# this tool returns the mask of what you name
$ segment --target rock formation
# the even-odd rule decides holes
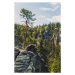
[[[20,52],[18,48],[17,50],[15,47],[14,51],[15,49],[14,54],[14,58],[16,61],[16,59]]]
[[[17,57],[15,61],[15,72],[20,73],[33,72],[42,72],[42,62],[41,58],[38,54],[37,52],[37,48],[33,45],[29,45],[29,47],[28,45],[25,51],[21,51]]]

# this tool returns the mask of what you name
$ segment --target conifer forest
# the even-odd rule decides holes
[[[19,49],[22,50],[26,50],[26,47],[30,45],[34,45],[36,46],[38,55],[40,56],[43,63],[42,69],[44,70],[41,72],[52,73],[60,73],[61,71],[61,23],[59,22],[49,22],[48,24],[44,24],[44,22],[42,25],[38,25],[34,26],[34,25],[35,24],[30,21],[36,22],[34,21],[38,19],[36,18],[34,18],[36,14],[33,14],[33,12],[29,10],[23,8],[20,10],[20,14],[19,16],[24,19],[24,24],[20,24],[16,23],[14,25],[14,47]]]

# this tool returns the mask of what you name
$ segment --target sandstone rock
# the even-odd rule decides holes
[[[15,55],[14,59],[16,60],[16,59],[20,52],[19,50],[15,48],[14,51],[14,55]]]
[[[41,67],[42,69],[42,62],[41,58],[38,54],[37,52],[37,48],[33,45],[29,45],[28,47],[27,45],[26,51],[24,51],[20,52],[20,53],[17,57],[15,61],[15,72],[16,72],[20,73],[18,72],[23,73],[26,72],[24,73],[28,72],[26,73],[31,72],[42,72]]]

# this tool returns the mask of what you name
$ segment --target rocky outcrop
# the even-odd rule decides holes
[[[53,35],[55,45],[56,45],[57,39],[58,37],[59,41],[58,39],[59,45],[61,45],[61,31],[60,31],[55,35]]]
[[[37,48],[33,45],[29,45],[28,47],[27,45],[26,51],[21,51],[19,55],[17,57],[15,61],[15,72],[21,73],[30,72],[42,72],[42,62],[41,58],[38,54],[37,52]]]
[[[15,48],[14,51],[15,49],[14,54],[14,58],[16,61],[16,59],[20,52],[19,49]]]

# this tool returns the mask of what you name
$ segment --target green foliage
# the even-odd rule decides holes
[[[50,56],[55,55],[51,58],[48,60],[49,68],[48,69],[50,72],[61,72],[61,55],[60,55],[60,46],[59,45],[56,45],[55,50],[53,53],[52,52],[49,54],[49,58]],[[53,54],[51,55],[51,54]]]
[[[31,21],[35,21],[37,19],[32,17],[36,15],[34,14],[32,14],[32,12],[26,9],[22,8],[20,12],[21,13],[20,16],[26,20],[22,22],[25,22],[26,26],[25,30],[23,26],[20,28],[23,30],[24,42],[24,49],[27,44],[27,40],[26,42],[27,36],[28,38],[30,33],[28,33],[28,26],[29,28],[28,23],[29,25],[31,19]],[[30,24],[32,25],[32,23]],[[25,32],[26,30],[26,34]],[[32,27],[33,26],[31,26],[31,27]],[[31,34],[32,36],[32,33]]]
[[[54,42],[55,41],[53,35],[57,35],[59,31],[60,29],[61,31],[61,24],[59,23],[51,23],[47,25],[47,24],[44,25],[43,23],[43,26],[39,26],[32,28],[34,27],[28,27],[27,30],[27,35],[26,39],[25,43],[26,41],[26,46],[31,44],[35,44],[37,46],[37,50],[42,59],[43,63],[44,62],[43,66],[44,72],[50,72],[50,73],[54,72],[58,73],[56,72],[61,72],[61,46],[59,44],[59,35],[56,40],[56,46]],[[15,33],[18,37],[18,42],[21,43],[22,47],[24,43],[24,36],[23,36],[25,32],[26,35],[26,26],[18,24],[15,24]],[[46,35],[44,34],[46,30],[48,30],[48,33],[52,34],[45,39]],[[22,11],[23,13],[21,14],[27,14],[31,12],[23,9]],[[37,36],[40,35],[42,36],[38,39]],[[39,44],[37,44],[38,41]],[[26,12],[23,12],[24,11]]]
[[[26,20],[30,21],[29,20],[35,21],[37,19],[32,17],[36,15],[34,14],[32,14],[32,12],[26,9],[22,8],[20,12],[21,13],[20,16]]]

